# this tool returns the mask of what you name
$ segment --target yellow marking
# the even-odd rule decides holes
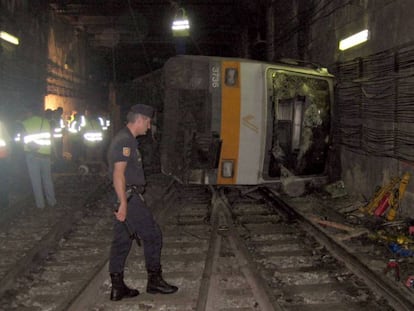
[[[217,182],[219,184],[235,184],[237,179],[238,155],[239,149],[240,127],[241,98],[240,83],[241,74],[240,71],[240,63],[233,61],[223,61],[221,71],[222,100],[221,119],[221,134],[222,144],[219,167]],[[222,171],[221,162],[225,159],[234,161],[234,173],[232,178],[223,178],[221,175],[221,169]],[[233,68],[237,70],[237,82],[231,86],[227,86],[225,83],[225,74],[227,68]]]
[[[249,128],[255,132],[258,133],[259,129],[258,126],[251,122],[254,120],[254,116],[249,114],[249,115],[246,116],[242,118],[243,124],[245,126]]]

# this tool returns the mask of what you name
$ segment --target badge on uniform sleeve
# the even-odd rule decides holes
[[[123,147],[123,156],[129,157],[130,155],[130,148],[128,147]]]

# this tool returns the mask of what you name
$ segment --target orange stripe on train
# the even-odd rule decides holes
[[[223,61],[222,64],[221,74],[222,78],[221,80],[222,88],[221,133],[222,144],[217,184],[235,184],[237,180],[237,172],[239,148],[240,128],[241,97],[240,84],[240,63],[233,61]],[[222,177],[222,160],[233,160],[233,176],[229,178]]]

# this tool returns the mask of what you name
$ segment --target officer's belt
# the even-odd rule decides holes
[[[127,202],[129,202],[131,200],[134,195],[138,197],[143,201],[144,201],[143,192],[144,194],[145,188],[143,185],[128,185],[126,186],[126,190]]]
[[[128,193],[129,192],[133,194],[143,194],[145,191],[145,186],[141,185],[126,185],[126,189]]]

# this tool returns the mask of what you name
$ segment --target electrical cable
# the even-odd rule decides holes
[[[317,11],[312,13],[313,7],[306,12],[312,12],[304,15],[302,20],[302,18],[289,24],[294,25],[290,28],[284,28],[286,29],[279,31],[283,34],[281,36],[274,39],[275,45],[281,45],[287,41],[283,42],[286,37],[291,38],[293,37],[293,35],[300,31],[304,27],[299,22],[304,19],[304,20],[309,19],[308,25],[312,25],[321,19],[329,16],[339,9],[344,7],[350,4],[352,4],[353,0],[349,0],[346,2],[334,8],[328,13],[321,17],[315,18],[316,16],[331,4],[337,0],[331,0],[322,7]],[[325,1],[320,1],[323,2]]]
[[[144,43],[142,39],[143,35],[140,31],[138,25],[137,20],[132,7],[131,0],[128,0],[129,11],[134,23],[135,33],[136,31],[137,38],[142,48],[142,52],[143,52],[146,65],[148,69],[152,74],[149,78],[149,84],[152,84],[152,87],[146,88],[144,92],[150,91],[155,89],[155,97],[152,93],[149,100],[156,109],[156,106],[157,103],[153,104],[157,99],[162,102],[163,98],[161,88],[161,74],[159,74],[159,78],[157,80],[158,74],[154,73],[159,71],[154,71],[151,65],[148,53]],[[132,87],[129,88],[137,89],[139,86],[138,80],[136,78],[132,83]],[[154,74],[156,75],[154,79]]]
[[[141,38],[142,33],[140,32],[136,18],[131,4],[131,0],[128,0],[128,5],[130,14],[133,20],[135,31],[137,35],[137,38],[142,48],[142,49],[144,56],[145,61],[149,71],[153,71],[145,45],[142,39]]]
[[[286,33],[290,34],[291,32],[290,31],[291,25],[294,25],[294,27],[297,27],[296,22],[297,24],[296,19],[299,20],[310,17],[312,15],[312,11],[313,11],[321,4],[326,1],[320,0],[316,5],[304,11],[299,12],[295,15],[291,17],[287,18],[291,21],[279,26],[281,28],[279,32],[284,34]],[[331,3],[336,0],[332,0],[328,3]],[[279,40],[275,37],[275,41]]]
[[[380,52],[369,56],[341,63],[336,65],[338,80],[336,94],[339,123],[335,135],[339,135],[339,143],[353,152],[366,155],[386,157],[407,161],[414,161],[414,130],[407,126],[414,123],[414,112],[412,105],[414,94],[412,87],[414,83],[414,43],[399,48]]]

